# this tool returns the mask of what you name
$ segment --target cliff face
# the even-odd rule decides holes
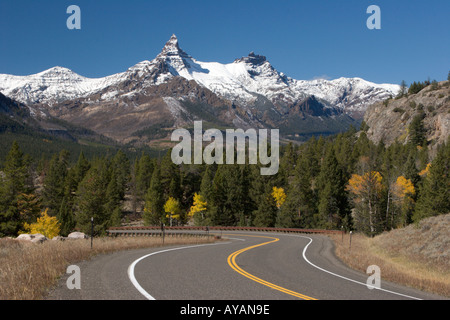
[[[400,98],[387,100],[373,104],[367,110],[365,114],[364,119],[369,128],[366,135],[373,141],[377,143],[382,140],[387,146],[396,141],[403,143],[407,143],[411,138],[409,127],[415,116],[424,113],[423,124],[426,131],[426,138],[431,149],[446,141],[450,132],[450,81],[444,81],[433,85],[429,85],[416,94],[409,94]]]

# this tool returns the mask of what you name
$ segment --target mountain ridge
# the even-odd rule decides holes
[[[359,78],[341,78],[333,80],[295,80],[276,70],[264,56],[251,52],[248,56],[239,58],[228,64],[198,61],[180,48],[177,36],[173,35],[154,59],[140,62],[123,72],[100,78],[86,78],[64,67],[54,67],[34,75],[20,76],[0,74],[0,90],[3,94],[27,105],[34,116],[43,117],[47,114],[81,125],[122,142],[133,140],[130,134],[157,125],[158,119],[163,123],[172,123],[173,127],[189,125],[190,120],[204,120],[203,116],[222,125],[246,127],[278,127],[287,122],[292,122],[292,128],[283,133],[292,136],[310,132],[321,132],[320,126],[326,121],[335,122],[327,131],[331,133],[341,131],[340,122],[357,125],[368,105],[395,95],[400,86],[387,84],[375,84]],[[150,111],[144,117],[138,110]],[[104,123],[114,123],[114,127],[107,128]],[[124,120],[126,125],[120,125],[120,119]],[[117,133],[119,126],[124,133]],[[295,121],[285,118],[294,117]]]

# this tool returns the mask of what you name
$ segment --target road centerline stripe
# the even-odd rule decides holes
[[[264,285],[275,290],[297,297],[306,300],[316,300],[316,299],[308,296],[288,289],[269,282],[255,276],[244,270],[237,264],[236,259],[241,253],[251,250],[255,248],[270,244],[276,242],[280,240],[279,238],[263,236],[245,235],[241,235],[244,236],[255,237],[273,239],[270,241],[266,242],[244,248],[234,252],[228,256],[227,261],[230,267],[235,271],[251,280]]]

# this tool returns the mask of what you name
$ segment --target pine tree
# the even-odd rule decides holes
[[[205,170],[203,173],[201,182],[200,187],[200,194],[204,197],[207,202],[211,201],[211,196],[213,180],[215,175],[216,168],[215,165],[207,165]]]
[[[317,212],[317,193],[313,186],[315,169],[310,167],[316,164],[310,160],[312,155],[309,151],[305,151],[300,157],[298,163],[295,177],[288,194],[287,203],[293,202],[296,208],[295,210],[296,218],[298,221],[298,226],[308,228],[316,227],[314,224],[314,217]]]
[[[179,198],[181,194],[180,171],[179,167],[174,164],[171,158],[171,149],[165,155],[161,161],[160,168],[160,180],[165,202],[170,196],[177,198]]]
[[[159,167],[156,167],[153,172],[151,181],[150,186],[146,194],[145,199],[145,204],[143,216],[144,224],[147,225],[158,225],[162,222],[164,201],[163,194],[160,177],[160,171]]]
[[[110,180],[106,189],[105,198],[105,203],[104,207],[105,211],[105,215],[109,216],[109,220],[112,221],[114,216],[114,224],[120,224],[121,216],[121,203],[123,190],[121,184],[120,186],[121,181],[117,177],[116,171],[113,171],[110,176]]]
[[[41,210],[41,201],[35,193],[24,194],[26,193],[20,193],[17,197],[17,207],[19,212],[20,218],[23,222],[30,223],[34,222],[40,214]]]
[[[33,187],[29,183],[29,162],[20,149],[18,143],[14,141],[6,158],[2,175],[0,175],[0,236],[16,236],[23,222],[20,212],[18,201],[21,194],[31,194]]]
[[[91,166],[89,162],[85,157],[82,151],[79,156],[76,164],[70,168],[68,170],[65,183],[65,194],[67,197],[66,201],[68,205],[73,205],[73,199],[78,188],[79,183],[81,182]]]
[[[202,171],[204,170],[204,166],[200,165],[182,165],[180,171],[180,188],[181,192],[179,198],[181,210],[183,213],[188,211],[190,208],[194,199],[195,194],[201,189]],[[182,214],[181,221],[185,223],[186,215]]]
[[[211,220],[214,225],[234,225],[234,220],[231,213],[226,209],[227,197],[227,187],[225,173],[225,165],[219,165],[215,174],[212,184],[210,197],[211,209],[210,211],[211,215]]]
[[[317,180],[319,192],[318,193],[318,212],[322,227],[329,228],[336,228],[342,225],[342,221],[350,212],[346,190],[345,190],[347,181],[343,171],[337,160],[333,149],[329,145],[327,148],[327,152],[321,166],[321,170]]]
[[[69,197],[65,196],[61,204],[60,209],[57,215],[57,219],[60,223],[60,229],[61,227],[60,233],[62,236],[66,236],[73,231],[75,227],[75,223],[74,216],[72,211],[72,207],[70,204]]]
[[[407,94],[408,90],[406,82],[403,80],[402,80],[400,85],[400,89],[398,94],[397,97],[398,98],[402,97]]]
[[[136,179],[137,189],[140,196],[143,197],[148,189],[149,188],[153,172],[155,165],[154,161],[146,154],[143,154],[140,158],[137,166],[139,169],[136,173]]]
[[[213,180],[210,203],[211,203],[211,219],[214,225],[246,225],[249,223],[250,207],[251,209],[248,188],[248,183],[247,171],[244,165],[219,165]]]
[[[133,164],[130,171],[130,179],[128,183],[128,186],[131,199],[132,213],[136,214],[138,210],[138,207],[140,207],[141,200],[143,200],[145,195],[144,190],[138,190],[137,176],[139,173],[139,161],[136,159]]]
[[[417,146],[422,146],[425,142],[426,144],[426,130],[424,126],[423,121],[425,117],[425,113],[421,111],[421,113],[415,116],[411,122],[409,126],[409,133],[410,133],[409,137],[410,137],[409,141],[412,145]]]
[[[80,154],[77,162],[75,166],[75,180],[79,182],[83,179],[85,175],[88,171],[90,169],[91,165],[87,159],[86,158],[83,152],[80,152]]]
[[[111,215],[109,225],[112,227],[119,227],[121,224],[122,215],[122,211],[120,207],[118,205],[113,211]]]
[[[360,134],[358,138],[355,143],[352,156],[353,159],[358,159],[363,156],[369,156],[373,143],[369,140],[366,133],[364,132],[360,132]]]
[[[416,94],[426,87],[426,86],[430,84],[430,82],[428,81],[424,81],[423,83],[419,81],[420,82],[416,82],[414,81],[411,85],[409,89],[408,88],[408,93],[411,94]]]
[[[404,164],[403,169],[404,176],[408,179],[412,181],[414,187],[417,187],[420,179],[418,170],[416,164],[417,155],[417,151],[414,149],[409,154],[407,160]]]
[[[280,160],[279,170],[276,176],[276,184],[282,187],[289,183],[290,177],[293,174],[296,162],[296,154],[295,149],[291,141],[283,149],[283,153]]]
[[[333,144],[336,157],[337,160],[347,178],[348,178],[355,168],[356,160],[353,156],[353,152],[356,141],[356,129],[352,128],[346,132],[342,134],[338,134],[335,140],[334,138]]]
[[[262,197],[257,209],[254,213],[254,219],[253,224],[258,227],[274,227],[277,220],[277,208],[275,200],[271,193],[269,188],[267,193]]]
[[[75,165],[74,165],[67,170],[67,172],[64,183],[64,194],[57,215],[58,220],[61,224],[61,235],[66,236],[73,231],[76,225],[75,213],[77,193],[79,185],[84,178],[86,174],[90,169],[91,165],[84,155],[84,153],[80,152],[78,159]]]
[[[106,230],[109,226],[109,214],[107,214],[105,209],[106,191],[108,184],[108,165],[109,165],[105,159],[100,159],[95,162],[80,183],[77,192],[77,196],[75,200],[76,208],[76,225],[82,232],[89,233],[91,232],[91,218],[94,218],[94,235],[101,235],[105,234]]]
[[[44,180],[44,187],[42,192],[43,202],[44,206],[49,209],[49,214],[54,217],[58,212],[65,194],[66,181],[68,162],[69,153],[63,149],[59,154],[55,154],[52,158],[50,162],[48,171],[46,176]]]
[[[450,137],[445,145],[440,147],[438,152],[435,158],[432,162],[427,175],[420,190],[420,196],[416,205],[412,221],[417,222],[424,218],[441,214],[446,214],[450,212]]]
[[[114,157],[111,162],[111,168],[113,173],[115,174],[120,195],[120,198],[123,199],[125,194],[126,186],[129,180],[130,170],[130,164],[128,159],[124,153],[120,149]]]

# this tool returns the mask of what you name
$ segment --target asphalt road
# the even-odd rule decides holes
[[[79,263],[81,278],[81,289],[68,289],[66,284],[69,274],[61,278],[58,286],[48,294],[48,300],[207,300],[387,300],[442,299],[444,298],[383,281],[381,272],[381,288],[368,289],[366,283],[370,275],[354,271],[344,266],[332,253],[332,243],[327,237],[315,235],[295,235],[263,233],[248,233],[230,232],[223,235],[224,240],[213,244],[193,246],[180,246],[133,250],[98,256],[90,260]]]

